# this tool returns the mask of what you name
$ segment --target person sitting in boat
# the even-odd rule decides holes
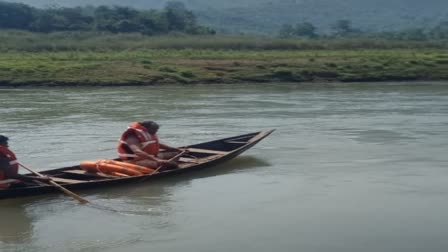
[[[19,165],[15,154],[9,149],[8,142],[9,138],[3,135],[0,135],[0,189],[4,189],[10,187],[12,184],[20,186],[28,182],[34,183],[34,181],[48,182],[50,179],[47,177],[37,177],[25,176],[18,173]]]
[[[139,165],[155,169],[155,168],[164,167],[162,169],[177,168],[177,163],[173,160],[168,160],[182,151],[180,149],[160,143],[157,133],[159,126],[156,122],[150,121],[144,121],[142,122],[135,122],[131,124],[123,134],[122,134],[118,144],[118,154],[120,159],[129,162]],[[163,149],[163,152],[159,151]]]

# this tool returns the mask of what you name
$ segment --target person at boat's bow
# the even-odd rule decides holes
[[[35,177],[27,176],[19,174],[19,164],[17,160],[16,156],[13,151],[9,149],[8,142],[9,138],[3,135],[0,135],[0,189],[4,189],[10,187],[11,185],[18,186],[24,185],[26,183],[35,183],[35,181],[48,182],[50,179],[47,177]]]
[[[157,133],[160,126],[156,122],[150,121],[144,121],[142,122],[133,122],[120,137],[118,145],[118,155],[121,160],[143,166],[153,168],[159,168],[160,166],[164,169],[177,168],[176,160],[168,160],[175,156],[183,150],[160,143]]]

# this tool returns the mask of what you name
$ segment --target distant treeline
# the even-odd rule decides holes
[[[102,6],[96,7],[92,6],[68,8],[64,7],[41,9],[18,3],[11,3],[0,0],[0,29],[7,30],[21,30],[41,33],[64,32],[86,32],[96,36],[102,33],[139,33],[145,35],[163,35],[173,33],[178,33],[194,35],[208,35],[217,33],[211,28],[199,25],[195,14],[186,8],[182,2],[168,2],[162,10],[137,10],[132,8],[115,6],[114,7]],[[312,22],[305,22],[293,24],[284,24],[278,32],[279,38],[300,38],[323,39],[346,38],[375,39],[405,41],[420,41],[443,40],[448,39],[448,21],[442,21],[438,24],[428,28],[416,28],[399,31],[378,32],[366,31],[356,28],[358,24],[354,24],[349,20],[345,19],[335,22],[331,27],[331,32],[319,30]]]
[[[111,7],[103,6],[95,7],[91,6],[71,8],[54,8],[40,9],[17,3],[11,3],[0,1],[0,29],[16,29],[37,32],[84,31],[94,31],[118,33],[141,33],[147,35],[151,35],[166,34],[172,32],[179,32],[189,34],[214,34],[215,31],[207,27],[198,25],[196,17],[192,11],[186,9],[183,3],[177,2],[168,2],[163,10],[137,10],[126,7]]]
[[[354,38],[358,37],[371,38],[376,38],[396,40],[411,40],[415,41],[438,40],[448,39],[448,21],[444,21],[433,27],[424,29],[422,28],[416,28],[393,32],[367,32],[353,27],[351,20],[338,20],[332,27],[333,32],[331,35],[327,34],[320,34],[315,26],[309,22],[298,23],[294,25],[288,24],[283,25],[279,32],[279,36],[283,38],[304,37],[304,38],[343,37],[350,37]]]

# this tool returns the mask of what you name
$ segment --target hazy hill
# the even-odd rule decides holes
[[[125,1],[119,0],[98,0],[94,1],[86,0],[79,0],[75,1],[71,0],[5,0],[11,2],[20,2],[34,6],[38,7],[57,6],[67,6],[74,7],[72,6],[95,5],[110,5],[131,6],[137,8],[160,8],[164,6],[166,2],[173,1],[171,0],[129,0]],[[183,2],[191,9],[204,9],[211,8],[218,9],[238,7],[248,7],[262,3],[271,2],[268,0],[246,0],[230,2],[223,1],[217,0],[181,0],[177,2]]]
[[[364,30],[400,30],[415,27],[430,27],[442,21],[448,21],[448,0],[327,0],[242,0],[229,2],[220,0],[182,0],[188,8],[194,10],[203,25],[212,26],[219,31],[260,33],[275,33],[281,25],[286,23],[293,24],[300,22],[307,21],[316,25],[320,31],[328,32],[332,24],[341,19],[348,19],[352,21],[354,27]],[[94,5],[125,5],[137,8],[162,8],[168,0],[130,0],[126,1],[114,0],[97,0]],[[92,1],[84,0],[75,1],[71,0],[17,0],[13,2],[20,2],[39,7],[92,5]]]

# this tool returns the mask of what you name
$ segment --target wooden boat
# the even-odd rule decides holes
[[[74,166],[50,170],[43,171],[39,172],[43,175],[48,176],[60,185],[70,190],[77,191],[83,189],[100,187],[128,183],[134,183],[147,181],[165,176],[169,176],[181,173],[213,167],[218,164],[234,158],[243,152],[247,150],[272,133],[275,130],[268,130],[247,134],[181,147],[180,148],[188,150],[188,152],[182,155],[179,160],[179,169],[169,170],[139,176],[121,177],[117,177],[99,173],[90,173],[83,170],[78,166]],[[41,183],[22,187],[16,187],[0,190],[0,199],[20,197],[57,192],[60,192],[58,188],[51,185]],[[25,174],[30,176],[33,174]]]

